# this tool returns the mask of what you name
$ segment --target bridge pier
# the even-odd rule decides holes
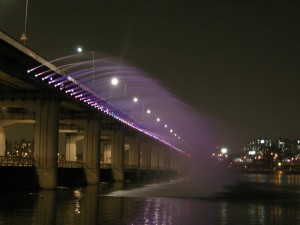
[[[59,102],[47,100],[43,101],[39,99],[37,103],[36,113],[35,136],[34,157],[36,165],[37,172],[41,188],[46,189],[55,189],[57,186],[57,164],[58,142],[59,116]]]
[[[150,154],[151,160],[151,168],[153,169],[157,169],[159,168],[158,153],[159,148],[157,143],[153,142],[152,141],[151,148],[151,156]]]
[[[145,143],[143,151],[142,160],[144,164],[142,165],[149,169],[151,168],[151,141],[147,138],[145,141]]]
[[[0,120],[0,156],[4,156],[5,154],[5,140],[6,136],[4,128],[4,121],[2,120]]]
[[[86,120],[84,126],[84,131],[83,152],[83,158],[84,166],[86,177],[88,184],[93,185],[95,185],[99,183],[100,179],[100,127],[101,123],[99,119],[95,119],[91,120]]]
[[[65,160],[68,161],[76,161],[77,159],[77,155],[76,157],[77,151],[76,141],[77,141],[83,137],[78,136],[74,134],[69,134],[71,133],[67,134],[66,135],[66,143],[65,148],[66,146],[65,153]]]
[[[137,136],[135,136],[132,134],[126,137],[126,138],[129,145],[129,150],[127,160],[127,165],[129,165],[135,168],[139,168],[139,158],[140,151],[139,153],[140,138]]]
[[[122,130],[111,130],[111,161],[113,176],[115,181],[124,181],[124,148],[125,138],[125,134],[124,130],[120,129]]]
[[[166,167],[165,161],[166,147],[162,146],[161,146],[158,152],[158,163],[160,168],[165,169]]]
[[[129,150],[128,148],[127,156],[125,161],[126,163],[125,168],[134,170],[135,172],[131,179],[138,180],[140,180],[140,156],[140,145],[141,139],[139,135],[136,135],[136,133],[130,133],[129,135],[125,137],[126,143],[127,144],[129,145]]]

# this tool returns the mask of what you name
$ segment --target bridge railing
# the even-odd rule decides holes
[[[83,162],[81,161],[68,161],[62,160],[64,161],[58,161],[58,167],[61,168],[83,168],[84,166]]]
[[[15,157],[9,156],[0,156],[0,166],[11,166],[30,167],[35,166],[34,159],[34,158]],[[61,160],[63,161],[58,161],[58,167],[61,168],[84,168],[84,164],[83,161],[71,161]],[[111,169],[112,167],[111,163],[104,163],[100,162],[100,168],[103,169]],[[124,169],[138,169],[138,165],[124,165]],[[140,166],[140,169],[164,169],[161,167],[141,166]]]
[[[138,165],[124,165],[124,169],[138,169]]]
[[[0,166],[15,166],[30,167],[34,166],[34,159],[32,158],[17,157],[7,156],[0,156]]]
[[[100,168],[103,169],[108,169],[112,168],[112,165],[109,163],[102,163],[102,161],[100,164]]]

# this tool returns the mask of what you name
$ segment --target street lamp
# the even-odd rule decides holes
[[[25,45],[27,40],[28,40],[26,33],[27,29],[27,24],[28,8],[28,0],[26,0],[26,4],[25,15],[24,32],[22,34],[20,38],[21,42],[22,40],[24,45]]]
[[[88,53],[92,54],[92,58],[93,70],[93,82],[94,84],[95,69],[95,52],[94,51],[90,51],[84,50],[84,52],[88,52]],[[78,47],[77,50],[78,54],[79,53],[83,52],[83,48],[82,47]]]
[[[228,150],[227,148],[223,148],[222,147],[221,152],[223,155],[227,154]]]
[[[111,80],[111,84],[114,86],[118,85],[119,81],[117,78],[112,78]]]

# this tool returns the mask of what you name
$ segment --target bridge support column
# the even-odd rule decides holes
[[[129,143],[130,147],[129,152],[129,165],[133,166],[134,168],[138,168],[139,164],[139,154],[140,154],[139,150],[140,138],[132,135],[132,136],[129,137]]]
[[[166,148],[162,146],[159,148],[158,155],[159,167],[163,169],[165,169],[165,156]]]
[[[112,167],[114,180],[117,181],[124,181],[124,147],[125,137],[124,130],[112,130],[111,133],[111,149],[112,153],[111,158]]]
[[[36,165],[37,172],[39,179],[41,188],[46,189],[55,189],[57,186],[57,161],[58,145],[58,141],[59,113],[59,102],[46,100],[47,101],[39,101],[37,106],[36,113],[35,136],[34,157]]]
[[[134,177],[138,180],[140,180],[140,160],[140,145],[141,139],[139,136],[135,136],[134,135],[130,136],[130,144],[129,161],[131,166],[135,169],[136,169],[136,177]]]
[[[101,142],[101,148],[102,154],[101,152],[102,156],[101,154],[100,159],[104,164],[111,164],[111,144],[106,142]]]
[[[164,166],[165,170],[170,170],[170,161],[171,149],[169,148],[168,147],[165,151],[165,159],[164,161],[165,167]]]
[[[59,138],[58,147],[58,162],[61,159],[66,160],[66,133],[59,132],[59,136],[58,140]]]
[[[134,146],[135,145],[134,154],[136,157],[135,156],[137,168],[137,173],[136,177],[139,181],[141,178],[141,138],[142,137],[139,136],[135,137],[135,142]]]
[[[76,161],[77,159],[76,152],[77,154],[76,147],[76,142],[78,138],[79,137],[72,134],[66,134],[66,152],[65,157],[66,161]]]
[[[83,152],[83,159],[85,170],[87,180],[88,184],[93,185],[98,184],[100,179],[100,122],[97,118],[93,120],[87,120],[84,127],[84,131]]]
[[[173,170],[174,170],[175,164],[175,159],[176,155],[175,157],[175,151],[172,149],[170,149],[170,169]]]
[[[0,120],[0,156],[4,156],[5,154],[5,140],[6,136],[4,128],[3,120]]]
[[[178,163],[177,152],[173,151],[171,151],[171,160],[170,158],[171,162],[171,166],[170,164],[172,170],[177,170],[178,168]]]
[[[141,168],[146,168],[147,166],[147,142],[143,139],[140,146],[140,164]]]
[[[159,164],[158,157],[158,144],[157,144],[153,142],[152,141],[151,148],[151,155],[150,153],[151,160],[151,168],[154,169],[158,169],[159,165],[158,162]]]

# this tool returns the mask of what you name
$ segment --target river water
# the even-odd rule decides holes
[[[300,175],[262,174],[238,174],[232,179],[224,185],[214,187],[208,182],[196,181],[193,176],[157,183],[132,183],[95,186],[72,188],[60,188],[54,191],[39,191],[25,190],[21,191],[5,190],[0,192],[0,224],[14,224],[18,225],[29,224],[103,224],[107,225],[130,224],[149,224],[166,225],[171,224],[186,225],[217,224],[226,225],[241,224],[245,225],[250,224],[300,224],[300,198],[299,194],[300,182]]]

